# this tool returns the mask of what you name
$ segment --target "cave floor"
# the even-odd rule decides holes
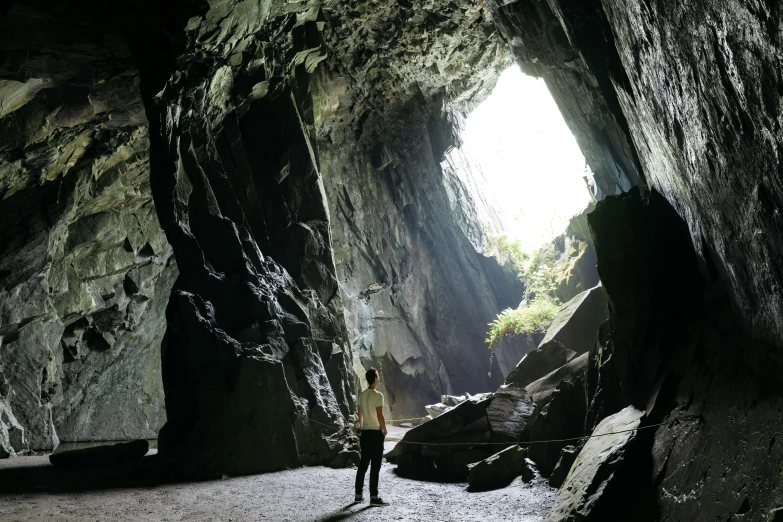
[[[383,508],[370,508],[368,503],[352,504],[355,469],[336,469],[312,467],[258,475],[192,483],[148,484],[138,477],[123,481],[116,477],[95,481],[82,474],[64,472],[50,465],[47,457],[23,457],[0,461],[0,521],[48,520],[68,522],[110,520],[114,522],[145,520],[176,521],[341,521],[397,520],[406,521],[496,521],[537,522],[543,520],[557,492],[544,484],[524,485],[518,479],[507,488],[479,493],[468,492],[465,484],[445,484],[412,480],[398,477],[390,464],[384,462],[380,480],[381,495],[393,505]],[[390,440],[386,445],[388,451],[396,443]]]

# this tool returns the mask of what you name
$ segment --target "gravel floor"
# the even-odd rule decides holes
[[[0,461],[0,491],[4,480],[30,480],[29,490],[36,492],[0,493],[0,520],[95,521],[109,520],[113,522],[145,520],[176,521],[343,521],[393,520],[412,521],[492,521],[541,522],[554,499],[555,491],[543,484],[525,485],[518,481],[506,488],[492,492],[468,493],[465,484],[445,484],[416,481],[395,476],[392,465],[384,462],[380,481],[381,495],[393,505],[383,508],[370,508],[368,504],[352,504],[354,469],[304,468],[267,474],[205,482],[126,487],[103,488],[93,486],[89,491],[79,491],[78,478],[55,474],[46,457],[27,457]],[[59,481],[78,481],[62,485],[74,490],[65,492],[55,485]],[[22,466],[29,475],[13,475]],[[40,480],[34,473],[50,475]],[[395,443],[387,442],[387,450]]]

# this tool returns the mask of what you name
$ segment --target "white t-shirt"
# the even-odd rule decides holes
[[[359,406],[361,409],[363,416],[363,425],[360,427],[364,430],[379,430],[381,429],[377,414],[377,406],[384,406],[384,397],[382,393],[374,389],[369,388],[362,392],[359,397]]]

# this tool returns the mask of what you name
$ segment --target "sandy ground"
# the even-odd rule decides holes
[[[543,484],[525,485],[518,480],[502,490],[478,493],[467,492],[465,484],[444,484],[411,480],[396,476],[391,465],[384,461],[380,481],[381,496],[393,505],[382,508],[370,508],[368,503],[352,504],[355,469],[303,468],[267,474],[203,482],[154,485],[126,482],[126,487],[117,487],[109,480],[102,485],[93,483],[84,488],[79,485],[90,483],[83,476],[63,473],[49,464],[47,457],[25,457],[0,461],[0,521],[46,520],[51,521],[227,521],[366,521],[370,520],[484,522],[504,521],[541,522],[554,499],[555,491]],[[389,441],[387,451],[396,443]],[[1,493],[10,489],[17,493]]]

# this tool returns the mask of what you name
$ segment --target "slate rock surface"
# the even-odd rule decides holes
[[[538,348],[545,335],[545,331],[529,334],[506,335],[502,337],[500,343],[493,351],[493,356],[497,359],[499,368],[505,380],[511,373],[525,356]]]
[[[530,425],[536,417],[538,409],[532,398],[525,389],[509,386],[501,386],[494,394],[492,401],[487,409],[487,416],[493,441],[500,442],[517,442],[524,441],[529,433]]]
[[[543,377],[526,386],[525,389],[535,403],[542,408],[548,405],[551,401],[559,385],[565,381],[574,381],[581,378],[582,380],[587,368],[589,357],[589,353],[584,353]]]
[[[606,297],[602,286],[596,286],[581,293],[560,307],[548,329],[544,338],[541,342],[541,347],[553,341],[561,343],[565,348],[574,352],[578,355],[588,352],[594,346],[598,329],[602,323],[608,319],[608,313]]]
[[[469,466],[469,475],[468,480],[470,489],[476,491],[483,491],[502,488],[508,486],[514,479],[522,474],[525,467],[526,450],[517,445],[505,449],[481,461]]]
[[[580,448],[575,447],[577,446],[568,445],[562,449],[556,464],[549,478],[549,485],[559,489],[564,482],[579,453]]]
[[[523,388],[561,367],[577,356],[576,352],[567,349],[564,345],[557,341],[554,341],[543,345],[527,354],[509,374],[505,381],[507,385]]]
[[[607,504],[607,497],[603,496],[606,489],[611,487],[615,475],[624,464],[625,457],[636,439],[636,433],[632,431],[613,435],[605,434],[638,428],[645,412],[629,407],[605,419],[593,430],[593,435],[606,435],[589,439],[579,453],[564,482],[546,519],[547,522],[565,521],[600,520],[598,514],[608,515],[610,513],[618,514]]]
[[[536,464],[543,476],[551,476],[558,462],[563,448],[568,444],[573,444],[578,441],[568,440],[586,435],[589,430],[586,427],[588,404],[586,392],[586,374],[589,354],[583,354],[567,364],[528,386],[526,390],[539,408],[539,413],[530,427],[530,440],[553,441],[548,443],[530,445],[529,456]]]
[[[131,438],[154,438],[166,419],[160,368],[160,344],[165,328],[164,309],[177,272],[172,252],[159,225],[150,189],[149,141],[138,73],[123,36],[104,29],[97,32],[69,17],[67,8],[54,10],[34,3],[16,4],[0,18],[0,31],[7,37],[0,80],[0,216],[0,368],[0,454],[13,455],[52,450],[59,441],[120,440]]]
[[[468,465],[479,461],[497,452],[505,443],[509,445],[526,440],[538,409],[524,389],[503,386],[497,392],[473,397],[433,419],[408,431],[395,448],[386,454],[386,459],[398,465],[398,472],[406,476],[447,481],[462,481],[468,477]]]

